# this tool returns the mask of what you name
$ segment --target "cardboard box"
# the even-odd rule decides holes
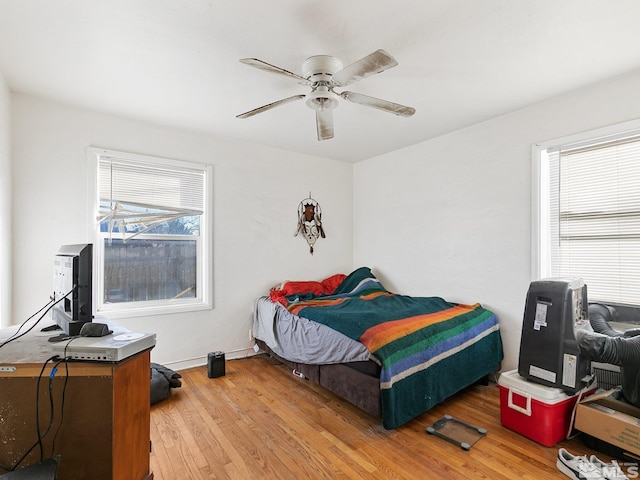
[[[640,455],[640,409],[619,399],[620,395],[620,389],[616,388],[603,392],[597,393],[586,398],[579,403],[576,410],[575,427],[578,430],[636,455]]]
[[[500,392],[500,413],[502,425],[523,435],[549,448],[567,437],[571,424],[571,414],[579,396],[575,395],[569,396],[560,389],[535,383],[519,375],[516,369],[501,374],[498,381]]]

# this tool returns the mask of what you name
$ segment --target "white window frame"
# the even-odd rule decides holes
[[[575,147],[640,134],[640,119],[550,140],[532,145],[532,153],[531,176],[532,180],[531,199],[531,281],[550,277],[549,253],[546,240],[548,238],[550,209],[548,202],[548,191],[549,185],[547,185],[548,171],[546,152],[551,149],[562,145]]]
[[[89,218],[90,238],[94,238],[93,259],[93,300],[96,313],[104,315],[109,318],[122,318],[162,314],[181,313],[204,310],[213,308],[213,250],[212,245],[213,187],[212,165],[203,164],[91,147],[87,151],[89,183]],[[100,158],[104,156],[121,159],[137,163],[167,166],[176,166],[202,170],[204,174],[204,211],[200,219],[200,236],[198,242],[196,283],[197,281],[197,297],[148,302],[132,302],[109,304],[104,304],[104,240],[109,234],[100,231],[100,208],[98,166]]]

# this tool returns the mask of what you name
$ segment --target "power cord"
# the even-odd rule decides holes
[[[46,304],[36,312],[24,321],[18,328],[14,334],[2,343],[0,343],[0,348],[1,348],[9,343],[18,339],[30,332],[54,306],[63,300],[71,294],[76,290],[76,286],[74,286],[73,289],[63,296],[56,300],[52,299]],[[27,330],[22,333],[19,332],[29,321],[37,315],[41,313],[44,309],[44,312],[37,320],[34,324],[30,326]]]
[[[68,372],[67,358],[60,358],[57,354],[46,360],[43,365],[39,374],[36,384],[36,429],[37,439],[33,444],[12,467],[8,468],[4,466],[0,465],[0,467],[7,471],[12,471],[16,470],[32,451],[38,447],[40,451],[40,461],[44,461],[44,446],[43,441],[50,431],[54,423],[55,415],[55,409],[53,391],[53,380],[57,372],[58,366],[64,362],[66,369],[66,377],[63,385],[61,409],[61,421],[56,431],[52,445],[52,456],[55,451],[55,441],[63,421],[64,399],[69,375]],[[50,361],[56,362],[53,366],[49,375],[48,384],[49,408],[49,422],[44,432],[41,431],[40,424],[40,384],[46,367]]]
[[[566,439],[572,439],[578,436],[580,432],[576,433],[575,435],[571,435],[575,418],[575,415],[579,404],[585,392],[594,388],[593,381],[595,377],[594,373],[589,375],[583,378],[584,383],[585,381],[585,386],[579,391],[577,399],[573,407],[568,429]]]
[[[51,450],[51,455],[53,456],[55,452],[55,445],[57,438],[59,432],[63,424],[64,420],[64,410],[65,406],[66,390],[69,378],[68,361],[71,359],[65,355],[64,359],[58,361],[56,367],[62,362],[64,362],[65,368],[65,378],[63,386],[61,398],[60,415],[60,421],[57,428],[53,438]],[[49,379],[52,381],[52,378]]]

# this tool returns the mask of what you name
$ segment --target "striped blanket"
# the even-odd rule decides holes
[[[369,268],[364,267],[350,273],[331,295],[315,296],[287,296],[287,308],[291,313],[328,326],[365,345],[382,364],[380,380],[384,428],[391,429],[403,424],[488,374],[496,370],[503,356],[498,320],[495,315],[478,304],[470,305],[450,303],[438,297],[412,297],[391,293],[385,289]]]

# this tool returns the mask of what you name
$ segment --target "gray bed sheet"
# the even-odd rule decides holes
[[[253,333],[254,337],[263,341],[278,355],[285,359],[293,362],[309,364],[330,364],[371,360],[378,361],[371,354],[364,345],[326,326],[292,314],[280,304],[272,302],[269,297],[261,297],[256,300],[255,307]]]

